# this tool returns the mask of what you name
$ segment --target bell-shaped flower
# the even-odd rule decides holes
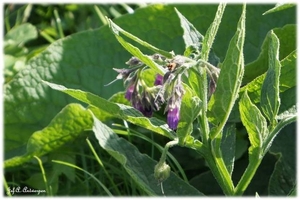
[[[167,124],[169,125],[170,129],[175,130],[176,130],[179,122],[180,116],[180,108],[178,107],[174,107],[176,108],[172,108],[168,110],[167,119]]]

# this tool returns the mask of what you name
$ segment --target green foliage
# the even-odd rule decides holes
[[[118,138],[118,136],[108,127],[96,118],[94,117],[95,122],[94,123],[93,129],[101,147],[105,149],[113,157],[120,162],[133,179],[147,194],[151,196],[162,195],[160,188],[154,178],[153,171],[155,162],[152,159],[145,155],[143,155],[131,144],[127,141],[122,138]],[[198,191],[192,187],[187,184],[172,173],[170,177],[164,184],[164,195],[172,196],[203,195]],[[180,185],[181,190],[173,190]]]
[[[296,10],[293,4],[275,5],[228,5],[190,4],[168,5],[155,4],[146,6],[121,4],[111,5],[71,5],[5,5],[4,67],[4,164],[5,190],[17,186],[47,191],[40,195],[48,195],[153,196],[251,195],[262,196],[268,195],[287,196],[296,194],[295,165],[296,75]],[[173,73],[175,78],[182,74],[183,85],[185,92],[181,101],[180,118],[177,130],[170,130],[165,111],[157,111],[150,119],[134,108],[125,100],[121,80],[108,85],[117,75],[111,68],[125,68],[125,63],[131,56],[135,56],[149,67],[140,74],[147,85],[153,84],[155,74]],[[166,67],[169,63],[157,63],[150,55],[156,53],[163,55],[172,63],[178,55],[184,60],[182,65],[170,72]],[[156,161],[168,164],[171,170],[170,177],[160,183],[154,178]],[[84,140],[87,136],[92,142],[87,144]],[[170,142],[178,146],[169,149]],[[16,195],[11,192],[6,195]]]

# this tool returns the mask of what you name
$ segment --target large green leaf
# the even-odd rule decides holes
[[[53,43],[45,50],[29,61],[27,66],[10,81],[4,85],[4,121],[5,139],[14,137],[14,148],[20,147],[30,137],[31,133],[45,127],[60,110],[74,99],[51,89],[42,84],[39,80],[44,80],[61,84],[69,88],[75,88],[90,92],[107,99],[116,92],[124,90],[121,81],[108,86],[104,86],[116,77],[111,67],[120,68],[125,67],[125,63],[130,57],[129,53],[125,51],[108,28],[108,26],[104,26],[99,29],[86,31],[66,37]],[[174,6],[194,25],[196,29],[203,33],[207,30],[214,18],[218,5],[200,4],[189,5],[185,4],[178,5],[154,5],[135,10],[135,14],[125,15],[113,21],[124,29],[153,45],[168,52],[174,50],[175,53],[182,54],[184,50],[184,44],[182,38],[182,32],[178,18],[174,10]],[[248,5],[247,10],[247,27],[245,45],[246,54],[244,59],[249,62],[256,59],[259,54],[261,45],[265,35],[270,29],[290,23],[295,23],[295,9],[288,9],[271,15],[261,16],[263,12],[273,7],[272,5]],[[213,46],[216,54],[223,60],[227,49],[228,43],[235,30],[235,25],[240,15],[240,5],[227,5],[226,9]],[[18,138],[12,135],[17,134],[22,136]],[[142,49],[146,53],[153,53]]]
[[[253,155],[255,158],[259,157],[258,153],[260,152],[263,144],[264,138],[268,135],[267,122],[266,120],[260,111],[251,101],[247,94],[247,92],[245,92],[242,97],[239,103],[239,109],[241,114],[241,118],[242,122],[246,129],[247,130],[251,146],[250,145],[249,151],[249,155],[250,159],[253,159]]]
[[[270,34],[267,34],[262,45],[260,54],[258,58],[254,61],[250,63],[248,63],[245,67],[245,74],[243,80],[243,84],[249,83],[253,79],[267,71],[269,63],[268,54],[269,45],[270,39]],[[278,38],[280,43],[280,46],[279,59],[282,60],[284,59],[293,52],[296,48],[296,25],[294,24],[289,24],[285,26],[280,28],[276,28],[272,29]]]
[[[83,108],[80,104],[69,104],[54,118],[48,126],[43,129],[32,134],[27,144],[26,154],[16,156],[4,161],[4,167],[11,167],[20,165],[28,161],[34,157],[32,156],[41,156],[54,150],[60,147],[66,143],[74,139],[81,133],[85,130],[92,128],[92,120],[91,113],[87,110]]]
[[[204,37],[203,42],[203,47],[201,53],[201,59],[205,60],[206,61],[208,60],[209,56],[213,43],[214,40],[220,25],[226,5],[227,4],[221,3],[220,3],[216,12],[216,14],[214,20],[208,29]]]
[[[187,87],[185,87],[186,92],[183,97],[180,112],[180,121],[177,128],[176,133],[179,139],[179,145],[183,145],[187,136],[191,134],[193,130],[193,123],[195,119],[199,114],[199,111],[200,113],[202,107],[202,103],[198,97],[192,93],[192,91]]]
[[[63,92],[87,104],[95,107],[99,110],[105,114],[112,114],[116,118],[122,119],[132,123],[138,125],[170,138],[174,139],[175,135],[173,131],[169,129],[166,123],[156,118],[150,118],[144,117],[142,113],[132,107],[122,104],[114,103],[93,94],[79,90],[73,89],[69,89],[63,86],[43,81],[53,89]]]
[[[281,102],[279,110],[279,113],[283,112],[291,107],[296,104],[296,71],[297,53],[295,49],[288,55],[280,61],[281,67],[281,71],[279,79],[280,96]],[[246,85],[240,89],[240,94],[247,90],[249,96],[252,102],[256,104],[260,103],[262,85],[266,76],[266,72],[256,78]],[[239,122],[240,120],[238,109],[237,105],[235,105],[230,116],[229,120],[233,122]],[[264,66],[257,63],[257,65],[255,69],[259,69],[259,66]],[[269,40],[270,35],[269,33],[265,41]],[[265,49],[263,54],[267,54],[267,49]],[[264,55],[265,59],[267,59],[267,55]]]
[[[296,50],[293,52],[280,62],[281,66],[281,73],[279,79],[279,83],[280,91],[281,93],[286,91],[287,90],[296,86],[296,60],[297,62],[296,55]],[[240,93],[245,91],[247,90],[249,96],[254,103],[258,103],[260,102],[261,90],[263,82],[266,76],[266,72],[256,78],[248,84],[242,88],[241,87]]]
[[[180,20],[180,24],[183,30],[183,40],[185,44],[185,48],[187,48],[191,46],[200,47],[201,47],[204,37],[198,31],[182,14],[176,9],[175,10]]]
[[[128,173],[137,184],[148,194],[152,196],[159,196],[163,195],[157,181],[154,177],[154,169],[156,162],[146,155],[140,153],[136,147],[124,139],[119,137],[108,127],[100,121],[94,116],[94,123],[93,130],[97,139],[98,139],[100,146],[119,162],[121,163]],[[167,180],[162,183],[165,196],[202,196],[203,194],[190,185],[189,185],[181,179],[176,176],[172,171],[170,176]]]
[[[27,23],[25,23],[15,27],[8,32],[4,37],[4,42],[5,52],[8,53],[9,53],[12,47],[16,47],[25,43],[33,39],[37,38],[37,31],[36,27],[31,24]]]
[[[228,118],[232,108],[238,95],[239,87],[240,87],[244,71],[244,62],[243,51],[245,32],[245,7],[243,7],[243,12],[241,16],[240,20],[237,26],[236,32],[231,41],[224,61],[221,66],[221,71],[217,83],[217,87],[215,92],[212,96],[208,104],[209,114],[210,121],[219,126],[216,133],[217,135],[223,127]]]
[[[273,123],[278,112],[280,104],[279,89],[279,82],[280,72],[281,67],[279,59],[279,41],[276,35],[271,31],[270,33],[270,37],[271,41],[269,43],[269,49],[268,53],[269,57],[269,68],[268,70],[262,86],[261,93],[261,102],[260,102],[262,110],[265,115],[269,120],[272,124]]]

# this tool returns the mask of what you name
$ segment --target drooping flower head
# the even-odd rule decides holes
[[[126,86],[125,98],[129,101],[133,107],[141,112],[144,116],[148,117],[152,117],[153,112],[160,110],[163,104],[166,103],[165,110],[165,114],[167,111],[167,123],[172,130],[176,130],[180,119],[180,110],[181,102],[184,91],[181,81],[181,70],[179,73],[177,70],[184,62],[181,56],[176,56],[172,59],[168,59],[158,54],[154,54],[152,57],[153,61],[161,65],[166,66],[167,71],[164,76],[157,74],[154,82],[152,87],[149,87],[142,78],[144,76],[140,76],[148,66],[147,66],[137,58],[133,57],[125,63],[130,67],[127,69],[113,69],[119,73],[116,79],[123,79],[124,83]]]
[[[167,111],[168,113],[167,118],[167,122],[169,126],[172,130],[176,130],[180,119],[180,110],[182,98],[185,91],[182,85],[181,79],[181,75],[179,75],[177,79],[175,81],[174,85],[172,89],[171,97],[169,98],[167,106],[165,110],[165,112]]]

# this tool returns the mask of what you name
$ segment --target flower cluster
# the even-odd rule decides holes
[[[181,77],[181,73],[176,73],[176,69],[183,64],[181,60],[177,60],[175,59],[169,60],[162,56],[158,54],[154,54],[151,58],[157,62],[166,64],[164,65],[168,70],[164,76],[157,74],[154,81],[153,86],[149,87],[141,77],[141,73],[148,67],[137,58],[133,57],[125,63],[130,67],[127,69],[113,69],[119,73],[116,79],[123,79],[126,86],[125,98],[130,101],[132,106],[136,109],[140,111],[144,116],[149,117],[153,116],[153,112],[160,110],[160,109],[165,102],[166,104],[164,112],[165,114],[167,111],[167,122],[169,126],[172,130],[176,130],[179,122],[180,116],[180,111],[181,101],[184,94],[184,89],[182,85]]]

